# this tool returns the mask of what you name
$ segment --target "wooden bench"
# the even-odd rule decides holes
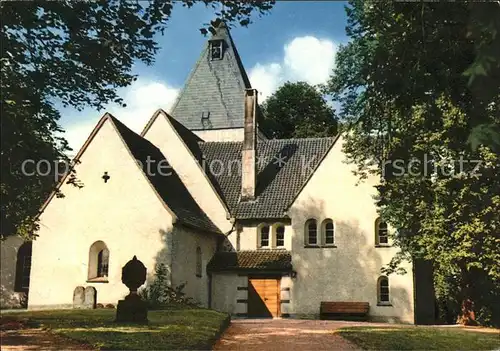
[[[368,316],[369,308],[369,302],[321,302],[320,309],[320,319],[347,319],[366,320]]]

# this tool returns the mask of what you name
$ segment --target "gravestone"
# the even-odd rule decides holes
[[[73,296],[73,308],[77,309],[81,309],[84,308],[85,295],[85,291],[83,286],[77,286],[74,291]]]
[[[147,323],[147,304],[140,297],[137,293],[137,289],[146,281],[146,268],[142,262],[138,260],[135,255],[122,269],[122,282],[129,288],[130,292],[123,300],[118,301],[116,317],[116,322]]]
[[[83,308],[88,309],[95,309],[96,307],[96,302],[97,292],[95,288],[91,286],[87,286],[85,289],[85,293],[84,306]]]

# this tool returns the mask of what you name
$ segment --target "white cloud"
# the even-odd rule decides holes
[[[249,76],[252,86],[260,92],[260,97],[262,101],[272,94],[280,85],[287,81],[305,81],[310,84],[314,85],[324,83],[327,81],[335,65],[335,56],[339,45],[328,39],[319,39],[313,36],[296,37],[284,46],[284,54],[281,62],[261,63],[257,63],[250,71]]]
[[[159,108],[169,111],[178,96],[179,89],[172,87],[165,83],[138,79],[138,80],[128,87],[123,90],[120,94],[128,106],[124,108],[113,105],[107,111],[117,118],[135,132],[140,133],[155,111]],[[104,113],[91,112],[93,117],[89,118],[89,111],[87,110],[79,114],[79,119],[84,121],[63,126],[66,131],[64,135],[73,149],[72,155],[76,154],[86,140],[97,123]]]

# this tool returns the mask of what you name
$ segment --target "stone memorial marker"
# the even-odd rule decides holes
[[[137,289],[146,281],[146,268],[142,262],[138,260],[135,255],[122,269],[122,282],[129,288],[130,292],[123,300],[118,301],[116,317],[116,322],[147,323],[147,304],[140,297],[137,293]]]
[[[83,286],[77,286],[74,291],[73,296],[73,308],[78,309],[84,308],[85,295],[85,291]]]
[[[97,292],[95,288],[91,286],[87,286],[85,289],[85,293],[84,306],[83,308],[88,309],[95,309],[96,307],[96,302]]]

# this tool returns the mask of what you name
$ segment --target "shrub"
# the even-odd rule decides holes
[[[148,303],[148,307],[151,309],[162,309],[174,305],[183,305],[196,306],[196,303],[191,298],[187,297],[183,291],[187,283],[180,284],[179,286],[175,287],[170,286],[168,279],[168,269],[164,263],[158,263],[155,268],[155,276],[151,284],[139,290],[138,293],[141,298]]]

